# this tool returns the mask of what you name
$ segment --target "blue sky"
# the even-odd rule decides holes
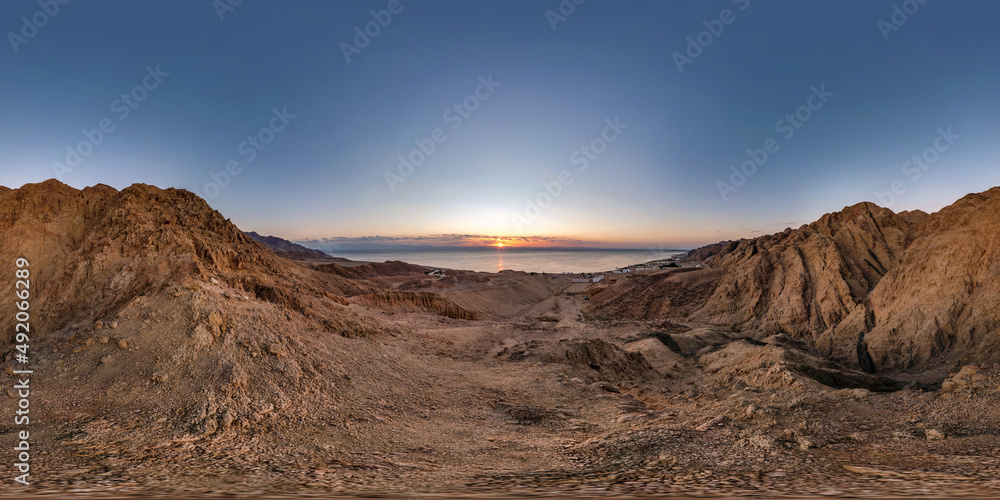
[[[420,1],[250,1],[219,11],[218,1],[73,1],[55,10],[48,2],[10,0],[0,3],[0,29],[8,35],[0,53],[0,105],[7,119],[0,123],[0,183],[12,187],[56,177],[77,188],[103,182],[120,189],[136,182],[191,189],[244,229],[298,240],[376,236],[397,239],[445,234],[520,237],[522,241],[644,247],[687,247],[794,227],[861,200],[900,209],[936,210],[964,195],[1000,184],[998,126],[1000,4],[988,1],[779,0],[647,1]],[[746,175],[732,174],[770,139],[773,152]],[[423,160],[418,166],[400,168],[400,156]],[[789,113],[798,125],[787,139]]]

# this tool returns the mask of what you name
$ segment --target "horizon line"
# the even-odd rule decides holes
[[[499,251],[498,247],[486,245],[444,246],[426,246],[400,245],[398,246],[385,246],[377,248],[349,248],[332,250],[316,249],[329,254],[333,251],[344,253],[386,252],[405,251],[465,250]],[[536,251],[631,251],[638,252],[642,251],[657,252],[687,252],[693,249],[672,248],[668,249],[650,248],[619,248],[584,246],[561,247],[551,246],[503,246],[503,251],[531,250]]]

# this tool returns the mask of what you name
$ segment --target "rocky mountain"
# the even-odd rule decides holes
[[[685,256],[681,258],[681,262],[688,262],[707,263],[716,255],[733,242],[731,239],[717,243],[708,245],[689,251]]]
[[[32,293],[31,367],[46,374],[37,381],[37,391],[60,403],[41,406],[38,417],[43,421],[61,421],[74,414],[118,421],[124,413],[137,416],[147,432],[133,435],[135,449],[142,449],[160,433],[206,435],[230,429],[264,429],[288,418],[325,415],[339,407],[329,404],[338,387],[348,383],[341,377],[361,370],[395,372],[368,347],[349,342],[384,331],[378,320],[362,317],[348,309],[346,296],[378,291],[367,285],[310,269],[280,258],[248,236],[199,198],[186,191],[137,184],[120,191],[103,185],[77,190],[53,180],[0,192],[0,272],[14,277],[14,259],[22,257],[30,262]],[[3,315],[0,326],[13,332],[13,313]],[[13,280],[2,280],[2,293],[13,297]],[[13,346],[7,345],[4,360],[12,362]],[[364,399],[364,389],[350,396]]]
[[[293,294],[322,296],[324,292],[348,295],[360,292],[358,285],[348,280],[323,284],[323,290],[298,268],[276,258],[274,254],[254,241],[191,192],[137,184],[119,192],[109,186],[99,185],[79,191],[56,181],[47,181],[0,194],[0,228],[5,236],[0,243],[0,253],[4,256],[3,271],[13,273],[13,256],[24,256],[32,263],[37,299],[33,306],[39,309],[46,330],[56,330],[78,321],[91,321],[112,315],[137,297],[156,293],[187,280],[203,280],[238,289],[252,296],[282,303],[294,303]]]
[[[995,241],[1000,233],[1000,187],[982,193],[970,195],[932,215],[918,211],[897,213],[870,203],[861,203],[824,216],[814,223],[770,235],[706,247],[701,254],[715,253],[704,273],[717,273],[709,294],[689,317],[690,323],[762,338],[784,333],[835,360],[867,371],[949,369],[972,362],[1000,359],[1000,311],[995,304],[998,254]],[[675,294],[690,295],[685,280],[653,276],[620,284],[615,291],[601,292],[614,300],[597,300],[587,311],[618,311],[635,320],[677,319],[664,308]]]
[[[895,265],[900,254],[909,244],[916,221],[870,203],[861,203],[824,216],[812,224],[770,235],[729,244],[712,261],[711,268],[728,270],[710,299],[694,316],[693,320],[730,330],[754,332],[763,335],[785,332],[799,338],[816,341],[816,334],[824,332],[845,318]]]
[[[263,236],[255,232],[246,232],[246,234],[256,241],[264,245],[280,256],[288,258],[299,259],[330,259],[329,255],[319,250],[309,248],[275,236]]]
[[[913,229],[912,242],[899,255],[893,268],[872,291],[863,304],[855,309],[829,336],[833,339],[862,335],[876,366],[891,369],[910,369],[941,365],[950,366],[979,362],[994,362],[1000,359],[1000,235],[1000,187],[982,193],[971,194],[936,213],[918,218],[922,221]]]

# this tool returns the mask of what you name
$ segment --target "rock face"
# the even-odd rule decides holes
[[[714,291],[725,271],[720,269],[700,269],[689,268],[673,270],[667,273],[648,275],[636,275],[625,278],[623,283],[605,288],[592,294],[589,306],[583,310],[586,319],[596,319],[611,318],[636,320],[669,319],[684,318],[703,306]]]
[[[896,264],[898,257],[910,242],[915,221],[869,203],[862,203],[823,217],[818,221],[795,230],[787,229],[783,232],[730,244],[714,258],[711,267],[728,269],[727,274],[704,307],[695,314],[694,319],[714,326],[741,331],[753,331],[763,335],[785,332],[799,338],[809,338],[839,323],[855,308]]]
[[[996,361],[1000,355],[1000,232],[1000,187],[982,193],[968,195],[954,204],[926,217],[913,231],[912,242],[899,256],[896,266],[869,295],[869,307],[858,309],[836,329],[835,338],[843,338],[862,331],[874,362],[880,368],[907,369],[942,364],[953,367],[969,363]]]
[[[421,276],[427,273],[427,269],[421,266],[406,263],[398,261],[390,261],[392,262],[377,263],[375,262],[361,265],[346,267],[335,263],[322,265],[317,268],[320,270],[332,274],[352,279],[366,279],[384,276],[399,276],[412,275]]]
[[[386,310],[396,312],[419,311],[433,312],[449,318],[467,320],[478,320],[478,315],[459,306],[439,294],[430,292],[412,292],[390,291],[373,294],[359,295],[351,298],[351,302],[361,304],[380,307]]]
[[[868,203],[853,206],[796,230],[741,242],[721,253],[711,265],[729,270],[717,291],[695,318],[710,324],[763,334],[787,332],[836,359],[871,372],[878,370],[924,370],[935,366],[954,367],[973,362],[995,361],[1000,353],[1000,309],[995,298],[1000,296],[1000,246],[995,242],[1000,234],[1000,187],[968,196],[936,213],[908,212],[897,214]]]
[[[728,240],[717,243],[708,245],[690,251],[680,260],[683,262],[697,262],[708,263],[714,256],[718,254],[730,244],[735,242]]]
[[[1000,248],[1000,187],[969,196],[931,215],[918,211],[897,213],[870,203],[861,203],[827,215],[812,224],[762,237],[726,243],[712,258],[707,269],[694,273],[718,273],[718,282],[709,296],[688,319],[692,323],[760,338],[784,333],[835,360],[870,373],[887,370],[952,369],[967,363],[996,361],[1000,356]],[[628,319],[671,319],[673,297],[686,291],[685,284],[655,274],[646,280],[658,280],[655,286],[638,286],[638,279],[597,294],[589,310]],[[713,245],[704,248],[706,256],[716,249]]]

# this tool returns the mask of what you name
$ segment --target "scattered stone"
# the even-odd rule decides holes
[[[864,434],[859,432],[855,432],[848,435],[848,439],[849,438],[854,441],[859,442],[865,442],[869,441],[869,437],[868,436]]]
[[[988,378],[979,365],[974,364],[970,364],[962,367],[960,371],[942,382],[942,392],[953,392],[966,391],[984,386]]]
[[[220,423],[223,428],[227,428],[231,426],[235,419],[234,414],[227,409],[222,414],[220,418]]]
[[[762,449],[774,449],[777,445],[777,441],[773,438],[769,436],[763,435],[755,435],[748,438],[748,442],[751,446]]]
[[[214,339],[213,335],[203,325],[199,324],[192,330],[191,337],[197,345],[202,346],[207,345],[212,343]]]
[[[607,392],[614,393],[620,393],[620,389],[615,385],[604,381],[600,381],[590,385],[592,387],[603,390]]]
[[[925,429],[925,433],[927,440],[943,440],[946,436],[941,432],[935,429]]]
[[[102,344],[108,344],[110,340],[110,337],[106,336],[103,336],[98,339],[98,341]]]
[[[872,394],[869,390],[862,388],[855,388],[853,389],[846,389],[847,394],[855,398],[861,399],[869,396]]]
[[[843,468],[848,471],[859,474],[869,475],[883,477],[891,477],[897,474],[893,472],[867,467],[859,466],[843,465]]]
[[[124,350],[129,348],[129,342],[125,339],[120,339],[117,341],[117,345],[120,349]]]
[[[223,317],[218,311],[212,311],[209,315],[208,320],[210,325],[212,326],[214,330],[219,330],[226,323]]]
[[[712,427],[724,421],[726,417],[723,415],[719,415],[708,421],[694,428],[700,432],[704,432],[708,430]]]
[[[802,436],[797,438],[798,448],[803,451],[806,451],[810,449],[818,447],[815,441],[811,438]]]

